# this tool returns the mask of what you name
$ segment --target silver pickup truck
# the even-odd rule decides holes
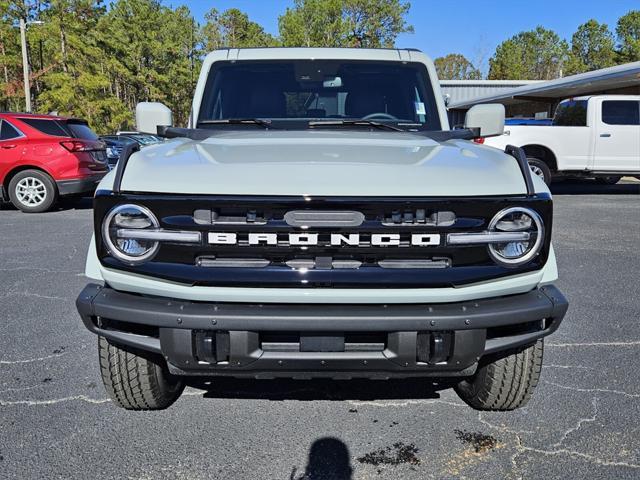
[[[505,110],[499,105],[479,105],[468,111],[464,129],[451,130],[432,61],[416,49],[221,49],[206,56],[195,92],[189,129],[172,127],[171,112],[159,103],[141,103],[137,109],[138,130],[162,135],[168,141],[136,151],[136,145],[127,146],[114,170],[101,182],[94,199],[94,232],[85,269],[91,283],[78,295],[77,306],[86,328],[98,335],[99,362],[105,387],[116,404],[127,409],[165,409],[181,395],[186,376],[270,378],[365,378],[450,377],[461,399],[478,409],[509,410],[527,403],[540,377],[544,337],[558,329],[569,304],[554,285],[558,273],[552,243],[552,198],[543,180],[531,174],[524,151],[507,145],[505,152],[471,142],[475,138],[502,134]]]

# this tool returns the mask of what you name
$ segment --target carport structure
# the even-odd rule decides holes
[[[552,116],[556,106],[563,99],[585,95],[612,94],[625,94],[640,95],[640,61],[639,61],[538,83],[530,84],[493,94],[451,103],[449,109],[451,125],[463,124],[465,112],[475,104],[500,103],[505,105],[507,117],[516,116],[533,116],[537,113],[546,112],[546,116]]]

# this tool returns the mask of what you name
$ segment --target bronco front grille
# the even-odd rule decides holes
[[[546,262],[551,229],[551,199],[547,196],[522,197],[452,198],[445,199],[431,198],[240,197],[159,195],[114,195],[109,192],[98,192],[95,202],[96,240],[102,263],[108,267],[193,285],[281,287],[384,288],[446,287],[471,283],[538,269]],[[107,212],[117,203],[143,204],[157,216],[163,229],[201,232],[201,243],[188,245],[163,243],[153,261],[133,267],[125,265],[109,255],[101,241],[100,224]],[[450,246],[446,242],[446,234],[457,232],[480,232],[486,229],[489,221],[500,209],[514,205],[526,206],[536,209],[545,221],[545,247],[539,256],[530,263],[515,269],[496,265],[489,256],[485,245]],[[360,215],[335,215],[336,212],[354,212]],[[331,223],[332,214],[341,221]]]

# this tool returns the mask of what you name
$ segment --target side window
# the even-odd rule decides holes
[[[63,137],[68,137],[73,136],[70,131],[66,130],[61,123],[54,120],[41,119],[33,118],[20,118],[20,120],[31,127],[36,129],[42,133],[49,135]]]
[[[11,124],[4,120],[0,120],[0,141],[13,139],[22,136],[20,132],[14,128]]]
[[[603,123],[611,125],[640,125],[640,102],[634,101],[627,101],[618,100],[614,101],[603,101],[602,106],[602,119]]]
[[[582,100],[574,101],[573,99],[559,104],[557,108],[553,119],[552,124],[558,126],[587,126],[587,100]]]
[[[82,123],[74,123],[70,122],[66,124],[66,128],[72,132],[74,137],[86,140],[97,140],[99,139],[98,135],[93,132],[86,124]]]

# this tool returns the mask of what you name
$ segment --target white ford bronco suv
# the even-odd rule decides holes
[[[478,409],[509,410],[527,403],[540,377],[544,337],[557,330],[569,304],[553,283],[558,277],[552,244],[552,198],[545,183],[530,172],[524,152],[510,145],[503,151],[473,143],[470,139],[502,134],[505,110],[499,105],[479,105],[468,111],[464,129],[451,130],[432,61],[417,50],[279,48],[217,50],[206,57],[195,91],[189,128],[172,128],[170,111],[159,103],[143,103],[136,111],[139,130],[163,135],[167,141],[138,151],[129,145],[113,171],[100,184],[94,199],[94,231],[85,272],[92,282],[78,295],[77,306],[86,328],[98,335],[99,362],[105,387],[116,404],[127,409],[160,409],[171,405],[182,393],[186,376],[273,378],[365,378],[450,377],[461,399]]]

